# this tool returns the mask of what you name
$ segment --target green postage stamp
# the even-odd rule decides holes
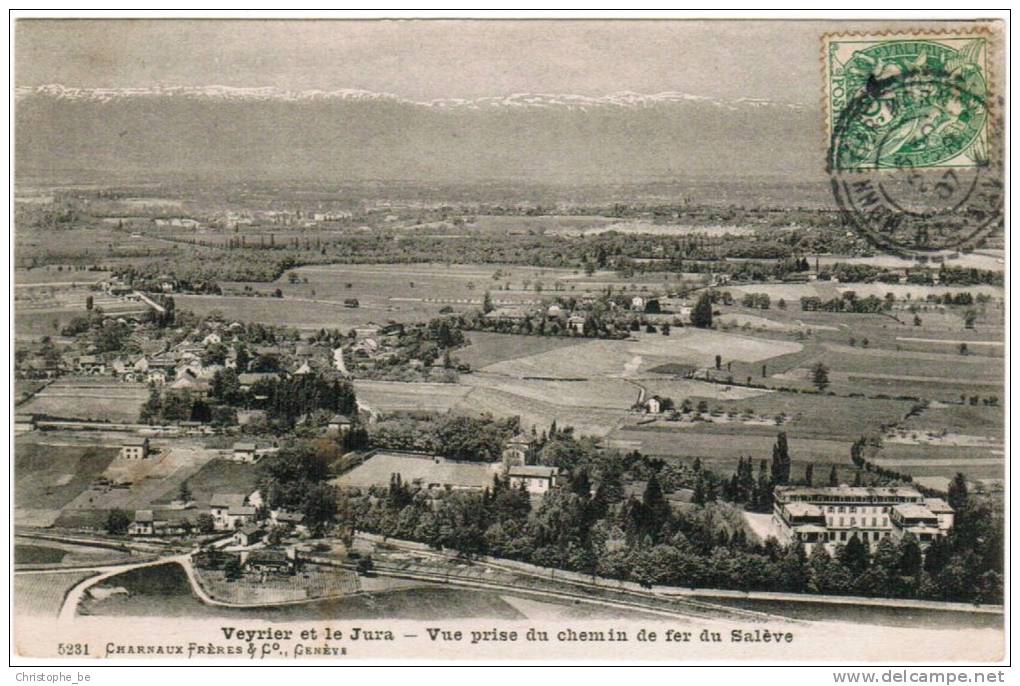
[[[988,164],[990,88],[989,63],[990,34],[972,31],[907,34],[830,34],[823,37],[826,119],[829,142],[829,167],[832,172],[885,169],[972,168]]]

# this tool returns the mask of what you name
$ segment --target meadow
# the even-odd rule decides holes
[[[49,526],[59,514],[60,510],[86,490],[91,482],[101,475],[117,455],[117,448],[88,446],[64,445],[45,442],[37,436],[19,437],[15,451],[15,470],[19,477],[15,481],[15,520],[18,524]]]
[[[16,615],[24,617],[57,617],[62,606],[67,592],[77,584],[95,574],[95,572],[72,572],[62,573],[25,573],[15,574],[13,583],[14,589],[13,599]]]
[[[491,463],[478,463],[458,462],[439,457],[433,458],[392,453],[379,452],[352,470],[335,479],[331,483],[343,487],[356,487],[364,489],[377,485],[384,486],[390,483],[391,474],[400,474],[403,482],[419,482],[426,486],[430,484],[450,484],[456,487],[484,488],[490,486],[496,473]]]
[[[446,412],[453,408],[470,392],[470,388],[457,384],[411,383],[365,380],[354,380],[355,391],[359,400],[377,412],[387,412],[419,410],[423,411]]]
[[[144,384],[120,382],[109,379],[64,377],[42,389],[27,402],[18,408],[20,412],[59,418],[132,423],[137,421],[141,408],[148,396],[148,389]]]
[[[458,361],[466,363],[475,369],[480,369],[499,362],[522,358],[562,348],[567,348],[581,344],[584,340],[560,337],[531,336],[482,332],[468,332],[466,336],[469,344],[457,350],[455,356]]]
[[[687,363],[702,367],[714,364],[715,355],[722,355],[725,360],[731,359],[754,362],[800,350],[802,346],[795,342],[756,338],[747,335],[686,327],[673,330],[669,336],[636,332],[628,340],[589,340],[574,347],[559,349],[494,364],[483,369],[488,372],[520,377],[563,378],[588,378],[600,376],[634,377],[665,363]]]

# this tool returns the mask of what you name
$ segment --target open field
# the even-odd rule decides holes
[[[824,255],[820,256],[808,256],[809,262],[813,265],[817,259],[819,265],[826,266],[839,262],[853,264],[865,264],[880,267],[897,269],[916,268],[919,264],[914,260],[891,255],[882,254],[867,257],[833,256]],[[1004,267],[1004,251],[998,250],[983,250],[967,254],[961,254],[956,257],[946,257],[945,264],[951,267],[972,268],[1001,271]]]
[[[461,383],[476,388],[491,389],[520,396],[522,408],[534,402],[542,402],[563,407],[569,407],[608,410],[627,410],[638,400],[640,388],[621,379],[609,378],[600,378],[576,381],[520,379],[483,372],[461,376]],[[470,403],[473,395],[469,395],[465,400]]]
[[[764,389],[733,386],[686,379],[670,379],[647,377],[643,377],[635,381],[645,388],[649,395],[658,395],[671,398],[679,406],[685,398],[730,401],[742,401],[748,399],[770,394],[772,392]]]
[[[193,521],[198,513],[208,511],[209,501],[214,493],[229,493],[250,494],[255,488],[256,470],[255,465],[234,463],[214,458],[215,453],[196,446],[176,445],[165,447],[160,455],[143,461],[113,460],[101,475],[114,482],[121,481],[122,485],[115,487],[90,482],[76,498],[58,511],[57,524],[68,527],[101,527],[110,508],[120,508],[130,512],[140,509],[157,509],[161,518],[172,520],[189,519]],[[180,510],[165,509],[176,498],[183,481],[187,481],[194,503],[192,508]]]
[[[1005,418],[1005,408],[974,405],[933,405],[927,408],[918,416],[908,419],[904,424],[906,429],[920,431],[945,431],[972,434],[993,438],[1000,441],[1004,438]]]
[[[51,524],[61,509],[81,494],[93,480],[102,474],[117,455],[116,448],[56,445],[48,444],[41,436],[19,437],[15,451],[15,470],[18,476],[15,482],[15,522],[19,524],[45,526]]]
[[[155,258],[181,249],[173,243],[143,236],[134,237],[112,226],[90,225],[61,230],[55,239],[52,234],[21,231],[15,232],[15,249],[19,265],[30,265],[32,258],[40,258],[52,261],[57,260],[95,262],[107,267],[117,257],[131,257],[137,259]]]
[[[632,414],[625,410],[592,408],[581,405],[558,405],[539,399],[527,399],[516,393],[486,386],[477,386],[453,409],[467,414],[476,415],[487,413],[495,417],[519,416],[523,429],[528,430],[533,426],[539,431],[546,430],[554,419],[560,427],[571,426],[581,435],[603,436],[625,421]],[[627,398],[636,398],[636,388],[634,395]]]
[[[177,444],[170,446],[163,446],[158,454],[143,460],[114,459],[101,475],[111,482],[122,486],[93,484],[64,509],[66,510],[106,510],[118,508],[130,511],[151,508],[156,502],[168,502],[175,497],[182,482],[188,479],[213,458],[214,453],[192,446]]]
[[[255,489],[257,466],[249,464],[237,463],[219,459],[215,459],[206,462],[195,472],[190,475],[187,480],[197,511],[206,511],[213,495],[217,493],[251,494]],[[175,497],[175,493],[170,493],[157,503],[167,502]]]
[[[626,427],[610,434],[608,443],[622,450],[637,449],[648,455],[681,458],[689,462],[697,457],[720,473],[728,475],[736,466],[738,458],[751,456],[755,461],[762,459],[770,459],[772,447],[776,439],[776,429],[755,433],[747,432],[743,426],[736,432],[726,434],[710,433],[673,429],[657,425],[649,427]],[[851,442],[847,440],[791,437],[789,441],[790,454],[795,465],[804,465],[810,462],[827,467],[832,464],[850,466],[849,453]]]
[[[342,300],[334,302],[304,299],[260,297],[203,295],[182,295],[174,295],[177,307],[191,311],[200,316],[205,316],[217,311],[229,319],[245,322],[270,322],[277,325],[292,327],[304,330],[313,330],[325,327],[346,329],[372,321],[383,322],[396,317],[394,313],[386,310],[344,307]],[[409,321],[425,318],[418,313],[404,320]]]
[[[1001,382],[1004,371],[1003,358],[953,353],[902,351],[871,347],[867,348],[823,342],[818,357],[830,370],[830,380],[834,381],[901,378],[905,381],[929,381],[965,385],[995,385]],[[787,373],[793,378],[807,378],[809,367],[800,367]]]
[[[961,471],[968,477],[974,479],[1004,479],[1005,469],[1003,447],[972,447],[916,445],[886,442],[873,461],[884,467],[919,476],[940,476],[951,477]]]
[[[51,384],[36,394],[30,401],[19,407],[19,411],[39,415],[45,415],[56,418],[88,419],[99,421],[122,422],[136,422],[141,408],[148,396],[148,388],[143,384],[125,383],[106,378],[81,378],[65,377]]]
[[[85,572],[75,571],[63,573],[23,573],[14,575],[14,598],[15,613],[19,616],[46,617],[57,617],[67,592],[80,582],[94,575],[94,572]]]
[[[344,487],[357,487],[365,489],[374,485],[389,485],[391,475],[399,473],[405,482],[420,482],[423,486],[451,484],[455,487],[482,488],[490,486],[497,471],[492,463],[459,462],[439,457],[433,458],[395,453],[379,452],[354,469],[333,480],[332,483]],[[500,467],[502,463],[496,463],[495,467]]]
[[[533,336],[484,332],[475,331],[465,334],[471,344],[457,350],[454,355],[457,360],[471,365],[476,370],[499,362],[526,357],[562,348],[568,348],[582,343],[583,339],[543,336]]]
[[[510,376],[554,378],[589,378],[597,376],[613,376],[632,377],[665,363],[686,363],[701,367],[713,364],[715,355],[720,353],[724,358],[755,362],[798,351],[801,347],[800,343],[756,338],[740,334],[689,328],[674,329],[669,337],[658,334],[636,333],[629,340],[590,340],[573,347],[560,349],[490,365],[484,371]]]
[[[32,269],[16,269],[14,276],[17,288],[33,288],[47,284],[93,284],[110,277],[112,273],[103,271],[73,270],[67,267],[61,268],[51,265]]]
[[[80,566],[109,564],[130,557],[130,551],[104,547],[81,545],[51,540],[19,536],[15,538],[14,555],[15,565],[47,565]]]
[[[460,384],[412,383],[366,380],[355,380],[354,385],[359,402],[367,404],[371,409],[381,412],[408,411],[416,410],[444,412],[453,408],[470,392],[470,388]]]
[[[742,413],[749,410],[756,415],[771,417],[782,414],[789,418],[780,428],[793,437],[840,437],[852,441],[865,433],[878,431],[881,425],[895,422],[904,417],[914,403],[910,401],[838,397],[825,395],[775,392],[739,400],[709,401],[709,408]],[[711,433],[740,433],[757,429],[733,428],[721,423],[716,427],[709,424],[699,424],[693,431]],[[774,435],[778,428],[768,430]]]

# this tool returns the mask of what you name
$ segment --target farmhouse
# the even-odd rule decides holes
[[[379,345],[373,338],[366,338],[355,343],[351,348],[352,354],[357,357],[366,358],[374,357],[378,353]]]
[[[235,545],[247,547],[252,545],[263,539],[264,532],[260,528],[254,525],[246,525],[235,532],[233,539]]]
[[[567,321],[568,327],[576,333],[584,335],[584,327],[586,319],[584,317],[574,314]]]
[[[257,459],[257,444],[249,442],[235,442],[232,448],[232,461],[246,463],[254,463]]]
[[[214,494],[210,502],[210,513],[213,517],[215,529],[228,531],[255,522],[257,514],[256,508],[246,504],[247,500],[243,494]]]
[[[533,439],[522,432],[507,440],[504,444],[502,455],[503,462],[508,467],[528,465],[531,460],[533,444]]]
[[[855,536],[874,550],[883,538],[892,537],[898,541],[909,531],[925,547],[938,537],[947,535],[953,524],[953,509],[939,498],[926,499],[912,487],[842,487],[777,487],[774,496],[773,525],[781,542],[801,541],[809,553],[814,546],[820,544],[832,549]]]
[[[129,525],[128,530],[128,534],[134,536],[153,535],[154,531],[154,514],[152,510],[137,510],[133,520]]]
[[[270,518],[273,523],[278,525],[291,527],[297,529],[304,529],[304,515],[299,512],[295,512],[284,510],[274,510],[270,512]]]
[[[87,374],[104,374],[106,371],[106,366],[102,359],[95,355],[83,355],[78,358],[77,363],[78,370],[82,373]]]
[[[120,458],[130,460],[139,460],[147,458],[149,453],[149,439],[145,437],[127,437],[122,443],[120,451]]]
[[[559,471],[556,467],[536,466],[518,466],[509,468],[508,473],[511,487],[516,488],[524,487],[530,494],[544,494],[556,486]]]
[[[352,424],[351,420],[346,416],[341,414],[337,414],[330,418],[327,428],[327,432],[334,435],[342,435],[350,431]]]
[[[360,326],[354,327],[354,331],[357,338],[361,339],[378,336],[380,330],[380,326],[371,322]]]
[[[644,404],[646,411],[650,414],[660,414],[662,407],[662,403],[659,397],[653,395],[646,400]]]

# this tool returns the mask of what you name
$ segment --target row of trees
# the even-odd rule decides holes
[[[440,455],[457,460],[490,462],[500,459],[504,442],[520,430],[519,422],[516,417],[498,420],[489,415],[474,417],[459,415],[430,415],[420,416],[403,416],[384,420],[369,426],[369,443],[376,448],[410,451]]]

